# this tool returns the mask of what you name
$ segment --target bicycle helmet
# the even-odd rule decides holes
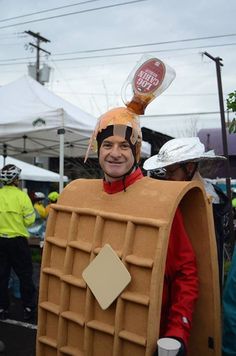
[[[13,181],[19,178],[21,171],[21,169],[14,165],[10,164],[9,164],[5,166],[0,170],[0,181],[5,185],[9,185],[13,183]]]
[[[52,202],[56,202],[59,196],[59,193],[55,191],[51,192],[48,194],[48,199]]]
[[[35,192],[34,195],[34,200],[41,200],[45,199],[45,194],[42,192]]]

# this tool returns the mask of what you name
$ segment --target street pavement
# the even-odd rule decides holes
[[[37,331],[35,325],[25,324],[15,323],[14,325],[14,321],[9,319],[3,322],[2,320],[0,323],[0,337],[1,341],[5,343],[5,351],[0,353],[1,356],[35,356],[36,333]]]
[[[0,356],[35,356],[36,339],[37,327],[37,315],[35,319],[28,323],[23,322],[23,310],[21,300],[11,295],[11,300],[9,314],[9,319],[4,321],[0,321],[0,339],[5,345],[5,351],[0,352]],[[38,292],[40,269],[40,264],[34,264],[34,282]]]

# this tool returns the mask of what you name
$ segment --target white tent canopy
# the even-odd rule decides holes
[[[88,141],[95,127],[97,121],[95,117],[87,113],[53,93],[30,77],[25,75],[19,79],[0,88],[0,141],[2,145],[2,153],[0,145],[0,153],[15,157],[25,155],[33,157],[37,156],[46,157],[59,157],[60,191],[63,187],[64,165],[64,156],[71,157],[84,157],[88,146]],[[142,156],[146,157],[150,155],[150,144],[144,143],[142,150]]]
[[[60,175],[56,173],[36,166],[8,156],[5,159],[5,163],[2,155],[0,155],[0,170],[4,165],[11,164],[15,165],[22,170],[21,172],[20,179],[25,180],[37,181],[44,182],[59,182],[60,180]],[[65,176],[63,178],[64,182],[68,182],[68,178],[69,177]]]
[[[61,175],[60,187],[61,189],[63,184],[62,179],[64,172],[64,156],[84,156],[88,145],[88,140],[95,126],[97,121],[94,117],[56,95],[33,79],[28,76],[24,76],[17,80],[0,88],[0,140],[2,144],[2,153],[16,157],[18,155],[26,154],[30,156],[43,156],[47,157],[60,156],[60,177]]]

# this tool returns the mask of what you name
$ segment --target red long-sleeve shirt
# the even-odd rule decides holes
[[[164,279],[162,306],[161,314],[160,337],[174,337],[182,339],[186,347],[190,333],[194,308],[198,295],[198,281],[196,261],[195,255],[192,247],[184,227],[181,211],[177,209],[172,225],[170,234]],[[126,189],[130,185],[143,178],[142,171],[139,168],[123,180],[112,182],[112,183],[104,181],[103,184],[104,190],[109,194],[114,194]]]

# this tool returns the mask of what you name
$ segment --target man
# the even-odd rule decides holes
[[[181,346],[178,355],[186,355],[190,331],[193,331],[189,345],[189,349],[192,355],[211,355],[213,350],[217,353],[220,347],[219,296],[215,271],[211,267],[215,256],[211,259],[212,224],[208,217],[209,205],[200,184],[179,182],[175,183],[160,182],[143,176],[138,166],[141,148],[141,131],[136,114],[125,108],[116,108],[101,116],[89,145],[97,147],[99,162],[104,172],[104,180],[92,179],[79,179],[72,182],[61,193],[57,204],[51,208],[48,223],[48,235],[46,236],[40,284],[38,341],[37,356],[42,356],[48,339],[56,350],[71,350],[75,353],[81,353],[95,355],[111,355],[115,353],[121,355],[152,355],[156,347],[156,338],[170,337],[181,341]],[[84,270],[94,259],[105,244],[109,244],[124,263],[131,275],[131,282],[107,310],[102,310],[82,278]],[[45,322],[50,315],[53,310],[55,330],[54,337]],[[102,281],[103,277],[98,270],[94,280]],[[194,207],[202,207],[195,212],[190,197],[194,198]],[[206,246],[206,253],[202,257],[202,245]],[[69,333],[69,326],[74,324],[74,332]],[[209,293],[206,284],[212,290],[216,287],[216,292]],[[181,212],[184,212],[184,220],[189,237],[186,232]],[[63,292],[53,294],[55,287]],[[198,297],[198,288],[200,297],[195,310],[195,304]],[[197,251],[198,270],[194,251]],[[194,310],[195,314],[193,329],[192,322]],[[48,304],[57,306],[51,309]],[[72,336],[80,334],[80,338]]]
[[[4,184],[0,191],[0,319],[5,320],[8,316],[9,311],[8,286],[11,268],[15,271],[20,281],[20,289],[24,312],[24,320],[27,321],[33,318],[35,310],[35,287],[33,283],[32,276],[33,269],[32,266],[31,253],[27,239],[29,235],[27,227],[34,223],[35,217],[34,209],[30,199],[27,194],[19,189],[18,186],[21,169],[10,164],[3,167],[0,171],[0,181]]]
[[[220,287],[222,290],[223,276],[223,246],[228,231],[227,227],[230,205],[227,197],[218,187],[214,185],[207,179],[203,179],[200,174],[199,169],[207,164],[221,160],[225,160],[225,156],[218,156],[214,154],[214,151],[205,152],[205,147],[200,141],[198,137],[188,137],[182,138],[172,139],[166,142],[161,148],[158,154],[147,159],[144,163],[143,168],[149,172],[152,177],[160,179],[179,181],[187,181],[196,180],[201,181],[204,186],[207,193],[212,198],[216,238],[218,256],[218,260],[220,283]]]
[[[198,293],[198,281],[195,257],[192,247],[185,231],[180,211],[177,210],[172,226],[166,264],[163,293],[160,337],[166,336],[175,338],[181,342],[181,348],[178,355],[186,355],[188,337],[190,332],[193,312]],[[124,109],[114,109],[104,115],[100,120],[94,138],[97,142],[99,163],[104,173],[103,188],[106,193],[113,194],[128,190],[130,185],[131,186],[144,177],[138,165],[141,151],[141,130],[135,119]],[[125,116],[127,116],[125,123]]]

